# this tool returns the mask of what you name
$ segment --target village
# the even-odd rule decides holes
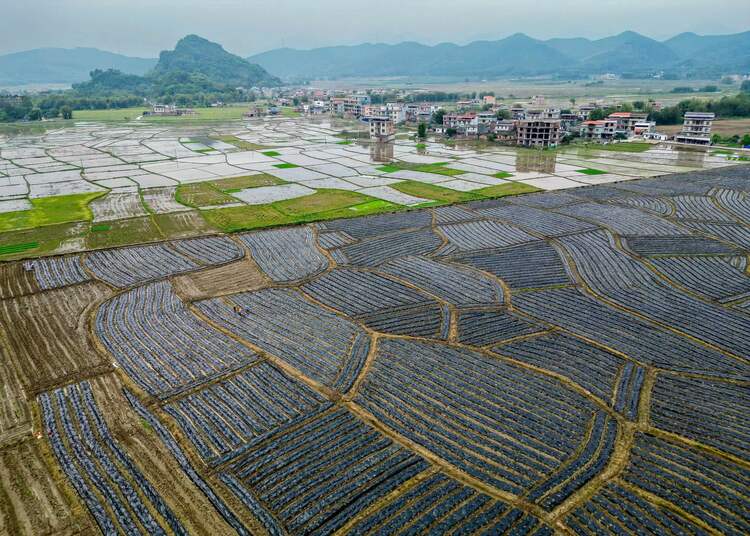
[[[633,111],[629,105],[600,101],[576,105],[565,109],[548,102],[544,96],[535,96],[527,101],[510,105],[491,95],[450,102],[419,100],[419,93],[403,92],[396,101],[380,103],[372,102],[386,91],[377,89],[346,94],[337,91],[308,88],[289,88],[282,90],[261,90],[259,101],[267,105],[253,105],[243,116],[248,120],[280,115],[283,108],[301,116],[329,116],[356,120],[362,124],[372,142],[392,142],[398,133],[417,129],[419,137],[424,138],[429,134],[438,138],[471,140],[482,139],[502,144],[533,148],[548,148],[578,140],[588,143],[606,143],[637,140],[706,146],[711,145],[711,131],[715,113],[686,112],[681,132],[671,135],[660,132],[655,121],[650,120],[648,111]],[[151,115],[196,115],[193,109],[154,104]],[[648,107],[659,112],[661,104],[652,100]],[[593,117],[604,109],[615,110],[604,117]]]

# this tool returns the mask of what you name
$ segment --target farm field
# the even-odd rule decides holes
[[[412,161],[425,155],[405,151],[400,164],[369,177],[387,181],[401,195],[432,199],[411,209],[353,190],[318,188],[314,193],[267,204],[162,213],[97,223],[104,226],[144,220],[163,230],[168,225],[155,217],[269,209],[304,222],[306,196],[324,217],[301,225],[165,240],[163,231],[151,243],[81,251],[0,264],[0,534],[505,534],[542,536],[556,534],[746,534],[750,526],[750,167],[692,153],[678,160],[668,151],[586,154],[552,152],[555,180],[593,180],[613,174],[609,166],[634,170],[629,179],[523,193],[531,185],[518,179],[482,187],[507,188],[504,197],[490,198],[444,185],[460,176],[424,171],[442,161]],[[450,168],[484,178],[500,172],[512,155],[474,154],[451,160]],[[273,187],[294,182],[249,187],[245,174],[185,184],[207,184],[217,192]],[[310,172],[314,156],[278,148],[279,156]],[[690,171],[640,179],[661,165]],[[549,162],[518,154],[523,166],[549,167]],[[361,207],[362,217],[340,217],[351,206]],[[154,206],[170,207],[162,195],[152,195]],[[371,214],[387,203],[389,214]]]
[[[668,146],[635,143],[567,148],[553,151],[532,151],[490,144],[445,144],[430,140],[418,143],[406,136],[390,144],[374,144],[356,139],[362,125],[340,120],[284,117],[239,122],[232,114],[242,112],[242,107],[203,109],[200,122],[181,118],[152,118],[135,121],[107,115],[111,110],[43,130],[0,134],[0,260],[11,260],[210,234],[392,212],[533,192],[576,188],[729,165],[731,155],[674,149]]]

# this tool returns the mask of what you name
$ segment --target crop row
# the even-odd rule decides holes
[[[434,218],[436,224],[449,224],[470,221],[480,218],[480,215],[464,207],[455,205],[453,206],[446,206],[433,209]]]
[[[311,227],[295,227],[283,229],[250,233],[240,235],[240,239],[250,250],[254,259],[262,270],[273,280],[279,282],[287,282],[300,280],[325,270],[328,266],[328,259],[317,249]]]
[[[485,346],[523,335],[531,334],[542,329],[538,326],[520,318],[504,309],[498,310],[462,311],[458,312],[458,338],[459,342],[476,346]]]
[[[427,463],[360,422],[345,410],[337,409],[322,414],[293,429],[283,428],[270,436],[254,449],[246,450],[231,466],[235,494],[252,510],[260,505],[246,500],[254,498],[279,520],[289,533],[330,534],[364,509],[428,467]]]
[[[750,278],[741,270],[736,268],[730,264],[733,258],[727,257],[694,256],[692,257],[662,257],[651,259],[650,262],[663,274],[670,279],[706,297],[718,300],[732,299],[736,296],[750,292]],[[737,257],[741,259],[746,257]]]
[[[40,289],[45,290],[53,289],[88,281],[89,277],[84,271],[81,265],[79,256],[67,256],[65,257],[56,257],[44,258],[23,262],[24,269],[28,271],[32,271]]]
[[[429,211],[413,211],[400,213],[339,220],[326,222],[320,225],[326,230],[341,231],[356,239],[366,239],[408,229],[427,227],[431,225],[432,217]]]
[[[240,258],[244,255],[242,251],[229,237],[218,236],[220,237],[212,237],[189,239],[171,242],[170,245],[180,253],[205,265],[219,265],[227,263]]]
[[[543,291],[524,293],[513,298],[513,304],[530,315],[611,347],[638,361],[671,370],[718,375],[740,379],[750,377],[748,367],[718,352],[680,336],[610,307],[573,289],[552,289]]]
[[[588,286],[598,293],[607,296],[620,289],[628,289],[636,286],[648,288],[657,284],[657,277],[642,264],[614,248],[612,237],[606,231],[595,231],[560,238],[560,241],[571,256],[579,274]]]
[[[616,421],[603,412],[599,411],[594,415],[592,428],[587,442],[582,450],[556,473],[533,488],[528,495],[528,499],[538,503],[549,510],[555,508],[603,470],[610,458],[614,449],[617,432]]]
[[[515,205],[510,205],[490,209],[476,210],[487,217],[509,222],[547,237],[551,237],[594,229],[593,225],[568,216],[535,208]]]
[[[320,232],[318,236],[318,244],[325,249],[332,249],[350,244],[357,241],[342,231],[331,231],[329,232]]]
[[[358,333],[355,337],[350,355],[344,362],[333,385],[340,393],[346,393],[351,389],[364,366],[370,350],[371,341],[369,336],[363,333]]]
[[[491,273],[501,279],[514,289],[527,288],[538,288],[546,286],[565,284],[571,282],[558,252],[544,241],[536,241],[531,243],[501,250],[460,254],[451,258],[452,261],[468,265],[480,270]]]
[[[651,406],[651,421],[656,427],[694,439],[744,458],[750,456],[750,388],[746,385],[738,385],[693,378],[682,378],[659,374],[653,390]]]
[[[485,275],[461,267],[449,265],[420,257],[407,257],[391,261],[382,267],[382,272],[395,276],[456,306],[466,306],[499,303],[503,301],[503,291],[499,284]]]
[[[377,355],[356,399],[386,424],[484,482],[516,494],[553,471],[576,450],[584,436],[588,420],[594,409],[589,401],[546,378],[473,352],[440,345],[401,340],[384,340],[379,345]]]
[[[674,211],[674,208],[666,199],[643,196],[634,196],[621,199],[617,199],[613,202],[621,204],[655,213],[661,216],[668,216],[672,215]]]
[[[117,287],[127,287],[137,284],[167,277],[179,273],[195,270],[199,268],[197,264],[164,245],[149,245],[108,250],[95,251],[87,254],[84,260],[85,266],[100,279]]]
[[[676,225],[655,215],[650,214],[634,208],[592,203],[583,203],[559,208],[555,210],[567,215],[584,219],[610,228],[620,235],[676,235],[685,234]]]
[[[566,334],[553,332],[548,334],[502,345],[494,349],[499,353],[568,378],[604,401],[608,403],[612,397],[617,376],[624,360],[613,354]]]
[[[741,191],[721,188],[712,190],[711,194],[723,208],[729,211],[737,218],[746,223],[750,223],[750,200],[747,195],[747,191]],[[743,183],[743,188],[746,190],[747,186]]]
[[[175,418],[205,461],[210,461],[233,450],[249,439],[257,436],[282,423],[308,412],[322,402],[319,395],[284,375],[271,364],[262,363],[236,376],[205,388],[178,401],[164,406],[165,410]]]
[[[669,255],[689,255],[730,254],[736,252],[736,249],[726,244],[710,238],[695,236],[630,236],[622,239],[623,246],[630,251],[642,256]]]
[[[721,534],[750,534],[750,470],[717,456],[668,442],[662,439],[639,433],[632,451],[629,465],[622,477],[626,481],[676,505],[683,510],[701,520]]]
[[[594,291],[623,306],[650,318],[683,330],[688,334],[726,349],[739,355],[750,355],[750,318],[717,305],[706,303],[670,286],[655,275],[642,264],[614,248],[603,231],[566,237],[562,242],[570,253],[581,276]]]
[[[343,362],[350,354],[354,336],[362,331],[357,325],[316,305],[309,303],[297,291],[274,289],[238,294],[231,297],[233,307],[218,299],[207,300],[197,303],[198,308],[213,321],[267,352],[280,358],[317,381],[331,385],[334,381]]]
[[[438,229],[448,238],[449,242],[456,245],[460,251],[471,251],[506,247],[536,240],[535,238],[516,226],[493,221],[481,220],[472,222],[466,222],[439,226]]]
[[[374,272],[362,272],[349,269],[337,269],[313,281],[302,286],[301,290],[323,304],[343,312],[352,317],[398,307],[424,305],[435,301],[427,296],[401,283],[392,280]]]
[[[690,195],[678,195],[670,198],[676,207],[674,218],[681,220],[693,220],[711,222],[734,222],[735,220],[717,207],[709,197]]]
[[[640,401],[640,393],[643,383],[645,375],[645,371],[643,367],[635,365],[631,362],[626,362],[623,366],[618,383],[615,400],[613,404],[614,409],[624,415],[629,419],[633,420],[637,418],[639,399]]]
[[[133,379],[145,390],[151,394],[164,397],[193,386],[212,377],[243,365],[257,358],[253,352],[227,336],[207,326],[194,317],[176,295],[168,282],[164,281],[136,288],[113,298],[101,306],[96,317],[96,331],[105,346]]]
[[[95,403],[88,383],[55,390],[51,395],[44,393],[39,397],[42,409],[44,424],[58,461],[76,490],[87,505],[103,532],[115,531],[116,525],[127,534],[165,534],[165,530],[151,513],[144,500],[153,507],[175,534],[187,534],[181,524],[157,492],[112,437]]]
[[[204,479],[198,474],[172,435],[140,402],[136,397],[124,389],[124,394],[136,412],[156,433],[176,460],[187,476],[208,499],[217,511],[234,530],[241,536],[249,536],[250,533]]]
[[[535,208],[556,208],[561,206],[580,202],[580,199],[569,193],[558,191],[546,191],[520,196],[513,196],[506,199],[511,203],[517,205],[534,207]]]
[[[539,525],[538,519],[506,505],[440,474],[440,472],[426,478],[379,509],[357,522],[348,533],[353,535],[372,534],[384,536],[394,534],[531,534],[552,534],[551,530]]]
[[[745,250],[750,249],[750,228],[745,225],[725,223],[686,222],[685,225],[700,233],[710,235],[727,242],[735,244]]]
[[[679,534],[706,534],[703,530],[689,520],[667,509],[651,503],[618,482],[609,482],[587,502],[576,510],[565,519],[565,523],[575,534],[584,535],[619,534],[650,534],[660,536]]]
[[[339,264],[346,265],[373,267],[395,258],[411,255],[424,255],[434,252],[443,242],[431,229],[426,228],[380,237],[334,249],[331,253]]]
[[[650,319],[664,323],[682,331],[691,336],[710,343],[741,356],[750,355],[750,317],[727,309],[718,304],[707,303],[671,287],[660,281],[656,281],[647,287],[618,288],[608,293],[606,297],[625,307],[634,310]]]
[[[424,305],[385,309],[371,313],[359,316],[360,320],[370,328],[376,331],[401,335],[446,339],[450,330],[450,311],[448,307],[432,303]]]

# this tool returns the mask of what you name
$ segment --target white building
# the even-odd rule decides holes
[[[684,116],[684,122],[682,131],[674,137],[676,142],[681,143],[700,145],[710,145],[711,141],[711,133],[712,123],[715,118],[715,113],[695,112],[686,112]]]

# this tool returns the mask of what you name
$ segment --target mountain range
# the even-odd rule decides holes
[[[535,39],[520,33],[497,41],[477,41],[463,46],[447,43],[429,46],[413,42],[406,42],[394,45],[374,44],[328,47],[309,50],[277,49],[247,58],[284,79],[299,79],[392,76],[430,76],[489,77],[555,75],[568,76],[607,73],[647,76],[663,71],[686,77],[711,77],[729,73],[750,72],[750,32],[718,36],[702,36],[692,33],[684,33],[662,42],[628,30],[615,36],[594,40],[579,38]]]
[[[702,36],[692,33],[683,33],[665,41],[658,41],[630,31],[604,39],[566,38],[539,40],[520,33],[496,41],[478,41],[465,45],[446,43],[430,46],[414,42],[405,42],[393,45],[368,43],[352,46],[337,46],[303,50],[282,48],[251,56],[246,61],[227,52],[219,45],[193,35],[181,40],[178,55],[173,51],[162,52],[159,59],[135,58],[91,48],[42,48],[0,56],[0,85],[51,84],[70,84],[87,80],[91,71],[113,69],[129,74],[142,75],[163,70],[197,70],[211,78],[234,72],[232,79],[224,80],[227,84],[245,85],[250,80],[265,80],[274,86],[277,80],[267,73],[292,81],[306,79],[387,76],[438,76],[483,78],[538,75],[583,76],[608,72],[645,77],[662,70],[680,77],[705,78],[725,74],[750,72],[750,31],[731,35]]]
[[[71,49],[55,48],[40,48],[27,51],[0,56],[0,85],[10,86],[32,84],[70,84],[87,80],[90,72],[96,69],[114,69],[131,74],[144,75],[156,65],[157,59],[130,57],[93,48],[75,48]]]

